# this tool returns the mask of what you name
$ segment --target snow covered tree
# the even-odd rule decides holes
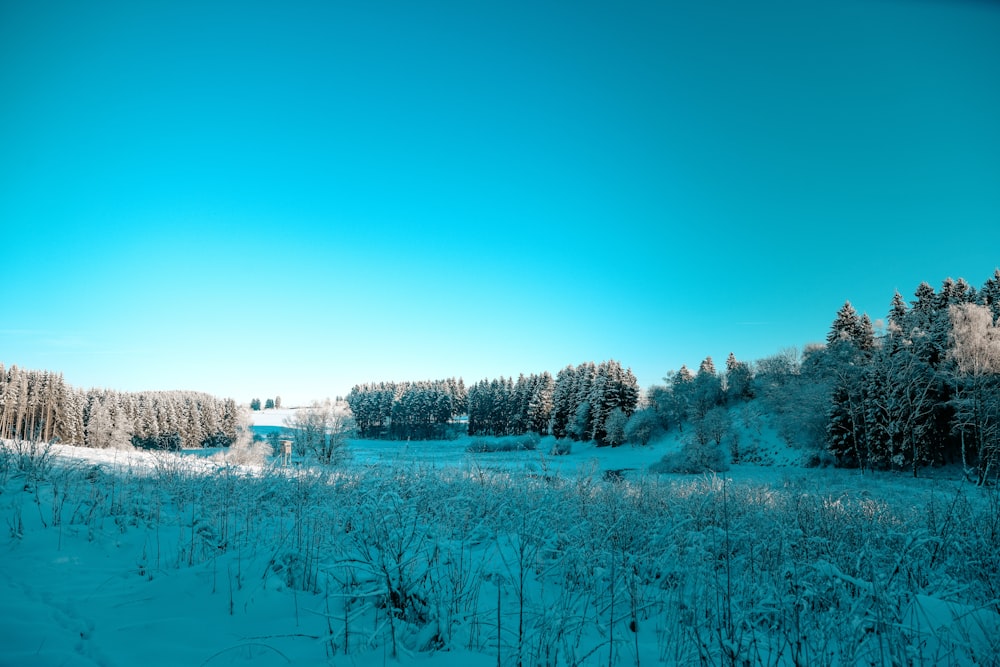
[[[285,425],[290,428],[295,452],[299,456],[313,455],[320,463],[327,465],[335,465],[343,462],[347,455],[347,441],[355,434],[355,424],[346,403],[333,404],[328,400],[322,403],[315,402],[309,407],[296,410],[294,415],[285,420]]]
[[[939,461],[940,451],[935,433],[935,420],[940,384],[937,372],[917,353],[911,342],[896,325],[890,325],[887,334],[880,340],[863,371],[863,429],[855,453],[856,463],[862,467],[891,467],[899,469],[909,466],[915,477],[920,467]],[[898,299],[894,299],[893,310],[897,307]]]
[[[996,474],[1000,466],[1000,326],[994,323],[991,310],[987,307],[973,304],[962,304],[949,306],[949,316],[952,323],[952,334],[949,358],[956,364],[951,378],[956,393],[952,402],[955,410],[954,422],[961,439],[963,463],[968,471],[974,471],[977,482],[983,484]]]
[[[827,336],[827,343],[832,346],[842,342],[849,342],[860,351],[870,351],[874,345],[874,330],[870,319],[867,315],[859,316],[850,302],[846,301],[838,312]]]
[[[908,308],[902,296],[897,290],[894,294],[890,307],[890,311],[888,316],[889,322],[889,329],[898,333],[904,333],[907,319]]]
[[[555,382],[550,372],[545,372],[535,379],[527,409],[526,422],[528,430],[543,435],[547,434],[553,411]]]
[[[995,271],[992,277],[985,282],[979,293],[981,304],[989,308],[995,323],[1000,317],[1000,268],[994,270]]]
[[[626,426],[629,419],[621,407],[614,407],[606,417],[603,430],[605,442],[612,447],[616,447],[622,444],[626,441]]]
[[[553,403],[550,430],[553,436],[560,438],[567,437],[568,426],[575,412],[575,403],[576,369],[572,365],[568,365],[557,373],[553,393]]]
[[[736,359],[734,354],[730,352],[726,361],[726,396],[729,401],[744,400],[750,400],[754,397],[753,388],[753,374],[749,364]]]
[[[648,405],[648,410],[654,414],[660,427],[665,430],[669,428],[673,422],[673,418],[671,407],[673,396],[671,389],[667,386],[663,385],[653,385],[647,389],[646,398]]]
[[[665,377],[669,397],[664,408],[670,423],[677,424],[679,430],[683,431],[683,424],[687,421],[691,405],[694,399],[694,375],[683,363],[679,370]]]
[[[712,359],[709,355],[702,361],[696,374],[691,389],[689,406],[691,422],[703,419],[706,413],[723,402],[724,396],[721,379],[717,373]]]
[[[591,407],[588,401],[584,401],[576,406],[575,412],[572,420],[567,426],[567,434],[577,440],[585,440],[590,432],[591,428]]]

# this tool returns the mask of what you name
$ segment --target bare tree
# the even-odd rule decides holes
[[[346,403],[333,403],[328,400],[322,403],[314,402],[310,407],[296,410],[294,415],[285,420],[285,425],[292,429],[292,437],[297,456],[314,455],[322,464],[335,464],[342,463],[346,457],[348,439],[354,436],[356,429],[354,420]]]

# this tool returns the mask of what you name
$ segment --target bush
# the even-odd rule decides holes
[[[529,433],[519,436],[513,436],[489,438],[475,438],[466,448],[466,453],[492,453],[526,451],[535,451],[542,438],[536,433]]]
[[[635,412],[629,419],[625,427],[625,437],[628,442],[644,446],[648,444],[652,439],[661,429],[659,415],[652,408],[646,408]]]
[[[230,447],[233,443],[233,439],[225,434],[220,432],[218,432],[205,438],[199,445],[203,448],[225,448]]]
[[[651,472],[658,473],[667,472],[689,474],[701,474],[711,472],[722,472],[728,470],[729,466],[721,447],[712,441],[701,441],[692,438],[687,441],[679,451],[669,453],[650,468]]]
[[[225,451],[216,453],[212,456],[217,460],[235,465],[265,465],[272,456],[274,451],[271,445],[263,440],[253,440],[248,443],[239,441]]]
[[[25,475],[28,480],[33,482],[47,478],[54,464],[51,444],[42,444],[36,441],[16,440],[8,443],[0,441],[0,476],[5,482],[12,469]]]
[[[142,437],[136,435],[131,438],[131,442],[133,446],[139,449],[162,451],[180,451],[182,442],[179,433],[169,433],[154,436]]]
[[[556,456],[569,455],[572,451],[572,440],[568,439],[555,439],[549,452],[549,455]]]

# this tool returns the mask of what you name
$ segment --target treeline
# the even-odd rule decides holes
[[[267,398],[263,406],[263,409],[267,410],[274,409],[280,409],[282,406],[280,395],[273,398]],[[250,402],[250,409],[253,411],[259,411],[262,409],[262,404],[260,398],[253,398]]]
[[[516,382],[511,378],[502,377],[491,380],[483,379],[472,386],[469,391],[468,430],[469,435],[494,435],[498,436],[519,435],[529,432],[543,434],[548,431],[552,412],[555,381],[549,371],[538,375],[520,375]]]
[[[595,365],[592,361],[575,366],[567,366],[558,373],[555,379],[549,432],[557,438],[568,437],[575,440],[592,440],[601,445],[609,444],[616,446],[624,443],[626,423],[635,411],[638,404],[640,393],[637,381],[631,369],[623,369],[619,362],[612,360]]]
[[[918,286],[909,304],[898,292],[892,297],[887,316],[876,323],[846,302],[835,317],[825,343],[807,346],[801,354],[789,350],[747,365],[730,357],[724,376],[703,365],[695,375],[683,369],[665,378],[667,384],[649,389],[649,405],[663,427],[692,425],[688,439],[695,451],[707,445],[717,446],[728,437],[732,411],[719,408],[734,400],[757,398],[757,408],[789,443],[815,453],[814,463],[821,464],[824,458],[838,466],[886,470],[910,470],[914,476],[923,467],[960,462],[979,484],[1000,477],[1000,274],[999,269],[978,291],[963,280],[946,279],[937,293],[926,281]],[[739,458],[734,443],[733,458]]]
[[[468,392],[462,379],[451,378],[444,380],[409,382],[386,382],[355,385],[345,399],[351,409],[360,437],[370,439],[433,439],[447,437],[450,425],[468,410]]]
[[[455,431],[454,426],[459,417],[467,416],[467,432],[471,435],[520,435],[530,432],[614,445],[623,443],[626,423],[636,409],[640,394],[636,378],[630,369],[623,369],[619,362],[611,360],[597,364],[590,362],[564,368],[555,378],[547,371],[541,374],[479,381],[467,390],[462,379],[419,382],[356,384],[346,398],[362,438],[415,439],[441,438]]]
[[[44,371],[25,370],[13,365],[7,370],[0,363],[0,438],[63,443],[101,448],[132,445],[143,448],[176,450],[180,448],[230,446],[244,427],[244,415],[232,399],[219,399],[204,393],[183,391],[126,393],[102,389],[81,390],[65,383],[61,374]]]

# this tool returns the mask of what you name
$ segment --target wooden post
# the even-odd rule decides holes
[[[280,440],[280,446],[281,464],[283,467],[287,467],[289,463],[292,451],[292,442],[289,440]]]

